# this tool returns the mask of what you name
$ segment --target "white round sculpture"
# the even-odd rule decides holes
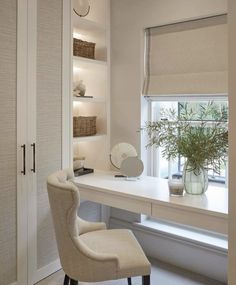
[[[138,177],[142,174],[144,167],[142,160],[136,157],[129,157],[122,161],[120,169],[121,173],[129,178],[130,176],[130,178],[134,177]]]
[[[110,154],[110,158],[112,165],[116,167],[118,169],[120,169],[121,165],[121,164],[126,158],[131,157],[137,157],[137,152],[135,148],[131,144],[125,143],[117,143],[112,149]]]

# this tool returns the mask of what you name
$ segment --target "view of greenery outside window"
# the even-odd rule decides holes
[[[178,156],[178,158],[172,161],[169,161],[162,157],[161,153],[162,151],[161,147],[158,149],[152,149],[152,162],[157,161],[152,164],[152,174],[159,177],[166,178],[171,175],[177,177],[182,177],[182,173],[184,165],[185,159],[184,157]],[[152,121],[162,120],[165,119],[161,114],[161,110],[170,109],[175,110],[176,114],[181,114],[181,111],[183,111],[183,108],[187,108],[187,110],[197,114],[200,109],[209,104],[209,101],[195,101],[189,100],[191,101],[178,100],[180,101],[151,101],[151,115]],[[210,182],[222,183],[227,185],[227,164],[222,163],[220,166],[220,172],[218,173],[214,172],[212,169],[208,171],[209,179]],[[225,100],[220,101],[215,99],[214,103],[221,111],[225,113],[225,117],[229,118],[228,117],[228,102]],[[213,113],[204,119],[208,122],[214,122],[218,119]],[[190,122],[196,123],[197,119],[192,117]]]

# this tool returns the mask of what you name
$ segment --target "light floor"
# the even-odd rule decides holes
[[[181,269],[161,262],[154,260],[150,260],[152,264],[151,285],[226,285],[224,284],[204,277]],[[54,274],[38,283],[37,285],[63,285],[64,276],[64,272],[61,270]],[[104,285],[126,285],[128,284],[126,279],[120,279],[122,280],[111,281],[92,283],[78,283],[81,285]],[[132,285],[141,285],[141,277],[132,278]]]

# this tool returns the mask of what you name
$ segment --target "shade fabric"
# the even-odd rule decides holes
[[[226,15],[221,15],[212,17],[189,21],[168,25],[151,28],[147,29],[146,68],[146,75],[145,80],[144,95],[197,94],[212,94],[227,93],[227,67],[228,63],[227,48],[227,19]]]

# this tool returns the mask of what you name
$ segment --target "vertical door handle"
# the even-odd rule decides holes
[[[31,171],[35,173],[36,172],[35,159],[35,143],[32,143],[31,145],[33,152],[33,168],[31,168]]]
[[[21,170],[21,173],[24,175],[26,175],[26,156],[25,158],[26,152],[26,146],[24,143],[23,145],[21,145],[22,150],[23,148],[23,170]]]

